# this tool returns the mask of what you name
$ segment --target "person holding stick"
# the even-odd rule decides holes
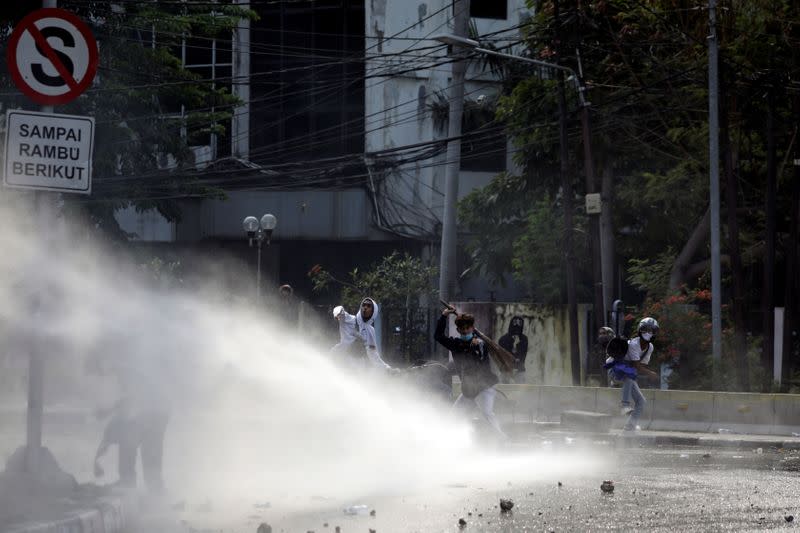
[[[453,405],[454,409],[464,407],[469,401],[473,401],[499,438],[504,441],[508,438],[501,428],[494,411],[494,403],[497,392],[495,388],[498,378],[491,370],[490,357],[485,342],[475,333],[474,316],[467,314],[458,314],[453,307],[447,306],[443,311],[438,321],[434,336],[435,340],[451,352],[456,370],[461,381],[461,393]],[[457,313],[455,322],[459,337],[451,337],[446,334],[448,323],[448,316]]]

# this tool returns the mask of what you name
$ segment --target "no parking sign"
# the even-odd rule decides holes
[[[28,98],[41,105],[56,105],[68,103],[78,97],[92,82],[97,70],[98,56],[97,44],[88,26],[76,16],[65,10],[54,8],[44,8],[36,11],[25,17],[14,29],[7,50],[7,56],[10,73],[16,85]]]

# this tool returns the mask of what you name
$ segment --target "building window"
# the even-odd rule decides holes
[[[225,88],[226,92],[231,93],[232,71],[232,34],[226,34],[212,38],[202,37],[183,39],[181,46],[181,53],[182,67],[198,75],[201,80],[210,84],[215,89]],[[231,120],[227,119],[224,124],[212,123],[200,126],[197,131],[188,132],[189,144],[195,146],[210,146],[212,159],[230,155],[231,149],[230,133],[231,129]],[[182,106],[181,113],[192,111]],[[215,107],[204,111],[216,112]]]
[[[303,161],[363,152],[364,142],[364,53],[365,17],[364,0],[295,0],[258,3],[260,20],[251,23],[251,62],[250,160],[262,164]]]
[[[470,16],[473,18],[500,19],[505,20],[507,17],[507,0],[472,0],[470,4]]]

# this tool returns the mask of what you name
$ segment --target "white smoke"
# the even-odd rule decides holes
[[[475,444],[471,424],[413,388],[402,386],[396,377],[383,378],[335,364],[330,353],[305,343],[306,333],[286,326],[277,308],[269,315],[235,303],[209,286],[170,288],[153,283],[128,255],[105,243],[79,223],[64,228],[60,238],[43,238],[42,228],[30,223],[31,211],[6,208],[0,221],[0,299],[0,320],[20,354],[31,347],[46,351],[48,402],[67,402],[88,409],[112,404],[118,395],[117,373],[138,388],[139,393],[169,404],[171,414],[166,436],[164,466],[166,486],[176,498],[254,501],[270,501],[297,494],[301,506],[317,495],[344,503],[366,495],[422,490],[448,483],[506,483],[582,471],[592,464],[591,457],[558,461],[555,454],[488,453]],[[100,435],[87,434],[87,450],[90,455]],[[114,471],[112,461],[106,461],[107,470]]]

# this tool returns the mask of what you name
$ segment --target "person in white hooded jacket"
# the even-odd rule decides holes
[[[334,316],[339,322],[340,341],[331,350],[336,352],[353,350],[353,344],[362,343],[366,355],[366,359],[370,367],[380,369],[391,370],[391,366],[384,362],[380,355],[374,324],[379,312],[379,305],[371,298],[364,298],[360,304],[360,308],[355,316],[346,312],[342,306],[337,306],[334,310]]]

